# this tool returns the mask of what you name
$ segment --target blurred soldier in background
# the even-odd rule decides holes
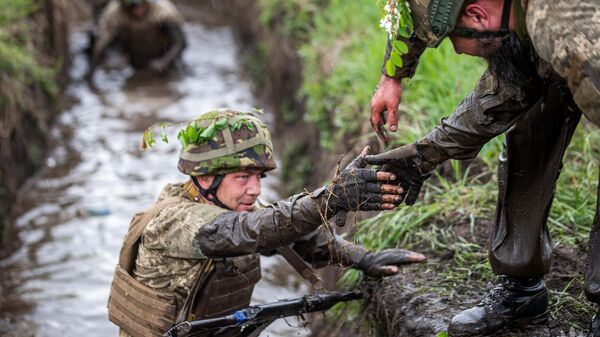
[[[420,56],[426,47],[437,47],[445,36],[449,36],[456,52],[483,57],[490,66],[471,94],[465,98],[452,115],[421,140],[380,155],[366,157],[368,163],[385,164],[397,174],[407,192],[406,204],[414,204],[423,182],[437,165],[448,159],[474,159],[484,144],[502,133],[506,135],[504,153],[500,156],[499,177],[499,193],[495,226],[492,230],[489,257],[490,264],[500,280],[478,305],[454,317],[448,331],[451,336],[478,336],[491,334],[513,325],[546,321],[548,313],[548,294],[542,278],[549,270],[553,247],[547,222],[564,154],[582,114],[593,124],[600,126],[600,2],[596,0],[408,0],[415,29],[412,38],[404,39],[410,50],[402,56],[404,63],[390,77],[383,75],[371,102],[371,124],[380,137],[385,138],[383,112],[388,110],[390,130],[395,131],[398,123],[397,110],[402,92],[401,79],[412,76]],[[585,296],[593,303],[600,303],[600,201],[599,199],[591,233],[584,287]],[[600,337],[600,314],[593,319],[589,336]],[[395,51],[388,47],[387,59]]]
[[[190,178],[185,183],[167,185],[152,208],[134,218],[122,248],[109,299],[109,316],[121,329],[121,335],[146,336],[160,335],[173,325],[184,320],[210,318],[231,313],[249,305],[254,286],[261,277],[260,254],[280,253],[306,277],[307,266],[302,267],[304,259],[317,267],[335,263],[360,269],[367,275],[377,277],[396,274],[399,270],[397,265],[424,261],[424,255],[400,249],[388,249],[377,252],[370,252],[339,237],[328,235],[322,224],[338,212],[392,209],[401,202],[402,189],[387,182],[396,178],[393,174],[363,167],[368,148],[329,184],[311,193],[301,193],[267,206],[259,206],[257,199],[261,192],[261,177],[276,166],[269,132],[263,122],[250,114],[227,110],[206,113],[182,131],[185,145],[181,152],[178,169]],[[239,331],[232,331],[225,336],[239,335]]]
[[[174,5],[168,0],[112,0],[103,10],[99,20],[97,36],[93,47],[87,79],[92,81],[94,72],[103,59],[108,48],[114,44],[118,44],[122,51],[127,55],[132,66],[137,68],[148,67],[157,73],[162,73],[169,69],[180,57],[186,45],[185,37],[181,27],[183,21],[181,16]]]

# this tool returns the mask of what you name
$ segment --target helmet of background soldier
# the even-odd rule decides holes
[[[427,43],[428,47],[437,47],[447,35],[451,33],[455,28],[459,17],[465,4],[469,1],[467,0],[407,0],[410,8],[416,36]]]
[[[274,169],[276,165],[273,156],[273,147],[270,134],[265,124],[251,113],[242,112],[225,109],[206,113],[190,123],[178,133],[178,138],[183,146],[178,165],[179,171],[189,176],[220,175],[252,169],[267,171]]]

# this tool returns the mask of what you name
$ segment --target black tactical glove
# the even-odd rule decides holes
[[[589,335],[588,333],[588,337],[600,337],[600,308],[598,312],[592,319]]]
[[[430,172],[435,168],[436,164],[428,162],[419,150],[422,144],[416,143],[403,146],[378,155],[368,155],[365,159],[368,164],[383,165],[382,170],[394,173],[400,185],[404,188],[406,195],[404,199],[407,205],[413,205],[417,199],[424,181],[430,176]]]
[[[366,166],[365,157],[369,152],[370,148],[367,148],[343,170],[336,176],[331,184],[325,186],[319,190],[315,191],[314,195],[319,197],[321,203],[327,205],[327,217],[342,211],[363,211],[391,209],[400,204],[402,200],[401,191],[403,190],[394,185],[384,184],[385,181],[394,180],[395,174],[387,172],[378,172],[377,170],[364,168]]]
[[[357,267],[363,271],[366,275],[374,277],[382,277],[396,274],[399,270],[397,266],[400,265],[426,261],[426,257],[422,254],[402,249],[388,249],[378,252],[368,252],[360,261]]]

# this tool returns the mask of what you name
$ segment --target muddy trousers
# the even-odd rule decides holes
[[[540,278],[549,271],[552,248],[552,244],[547,222],[565,150],[570,141],[581,116],[580,110],[573,104],[571,94],[556,82],[549,85],[543,96],[506,134],[504,151],[500,158],[498,174],[499,178],[499,192],[495,225],[491,234],[489,260],[495,273],[517,278]],[[600,204],[598,204],[590,240],[589,255],[585,278],[585,291],[588,299],[600,304],[600,235],[596,235],[600,226]]]

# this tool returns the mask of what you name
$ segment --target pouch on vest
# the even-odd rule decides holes
[[[162,336],[164,332],[173,326],[177,318],[177,300],[175,295],[158,291],[144,285],[133,278],[131,274],[136,259],[142,231],[150,220],[154,218],[161,210],[179,201],[181,198],[174,197],[163,200],[151,209],[143,213],[139,213],[133,218],[123,244],[119,258],[119,263],[116,268],[108,302],[108,312],[110,320],[131,335],[135,337]]]

